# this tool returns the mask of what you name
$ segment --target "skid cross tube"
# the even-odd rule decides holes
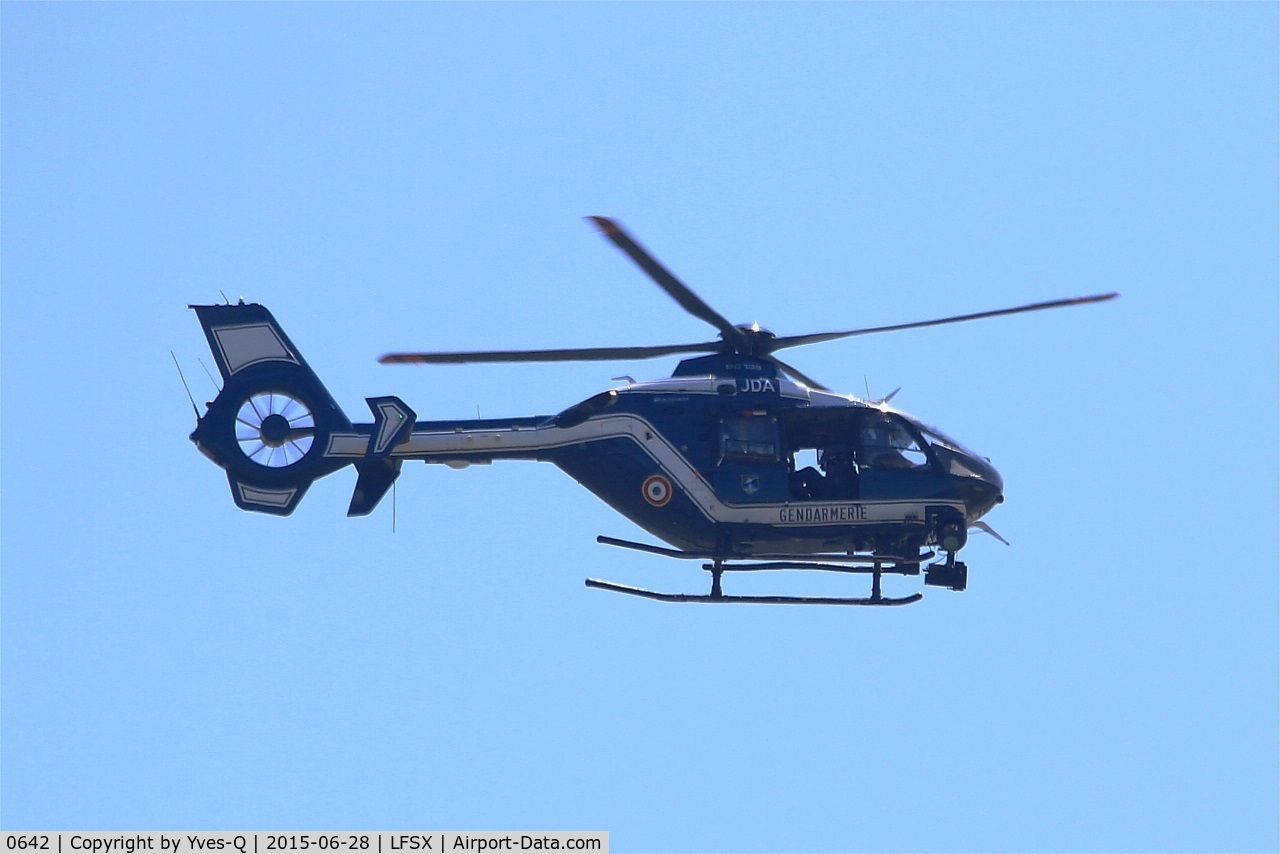
[[[789,554],[785,553],[731,554],[727,555],[704,551],[685,551],[601,535],[597,537],[597,543],[679,559],[726,560],[753,560],[791,562],[807,565],[798,568],[817,568],[809,565],[824,562],[873,564],[885,564],[892,563],[913,564],[929,560],[936,556],[932,550],[911,556],[872,554]]]
[[[827,559],[847,561],[845,565],[806,560],[802,556],[772,555],[776,560],[747,563],[727,563],[728,558],[700,552],[690,552],[599,536],[598,542],[655,554],[685,559],[710,558],[711,562],[703,564],[703,569],[713,575],[709,594],[666,593],[595,579],[585,579],[585,586],[666,602],[840,605],[902,605],[918,601],[923,597],[920,593],[900,598],[886,597],[882,595],[881,580],[885,571],[906,575],[919,572],[919,562],[932,556],[932,552],[918,555],[911,559],[885,555],[833,555]],[[839,597],[760,595],[724,595],[721,578],[725,571],[776,571],[780,570],[811,570],[872,575],[871,597]],[[885,564],[893,564],[893,569],[885,570]],[[850,563],[870,564],[858,566]]]

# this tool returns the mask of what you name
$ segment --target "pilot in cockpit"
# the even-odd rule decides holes
[[[858,485],[857,468],[853,447],[846,444],[838,444],[822,449],[819,456],[819,464],[825,475],[825,487],[830,499],[853,499],[858,497]]]
[[[793,497],[802,500],[837,500],[856,499],[858,495],[857,465],[852,444],[834,443],[817,449],[818,470],[809,465],[791,474],[791,489]]]
[[[859,441],[857,457],[859,464],[865,467],[883,469],[901,469],[914,468],[918,466],[904,455],[904,451],[918,451],[918,446],[903,426],[887,416],[881,416],[863,423],[859,429]]]

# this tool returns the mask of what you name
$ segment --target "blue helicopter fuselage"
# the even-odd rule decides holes
[[[989,462],[909,416],[884,404],[815,390],[782,376],[769,360],[729,353],[684,360],[669,379],[630,384],[598,394],[556,415],[483,420],[419,421],[411,408],[395,397],[369,398],[375,422],[352,425],[268,311],[259,305],[196,306],[225,385],[191,434],[198,447],[227,471],[235,500],[241,508],[287,516],[314,479],[353,463],[360,473],[349,514],[370,513],[409,459],[456,467],[508,459],[540,460],[555,464],[631,521],[678,549],[723,555],[897,553],[935,543],[943,524],[963,531],[1002,499],[1003,481]]]
[[[939,516],[974,522],[1002,498],[1003,481],[990,463],[899,411],[851,397],[816,391],[777,375],[772,365],[748,357],[687,359],[670,379],[632,384],[597,395],[553,417],[459,422],[419,422],[393,454],[458,466],[501,459],[531,459],[552,462],[631,521],[677,548],[731,554],[844,552],[894,548],[906,534],[927,545]],[[832,458],[840,451],[849,470],[838,484]]]

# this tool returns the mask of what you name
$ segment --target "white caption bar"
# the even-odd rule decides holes
[[[559,851],[609,854],[609,833],[605,831],[301,831],[276,832],[258,831],[12,831],[4,833],[0,854],[134,854],[149,852],[160,854],[280,854],[341,852],[345,854],[432,854]]]

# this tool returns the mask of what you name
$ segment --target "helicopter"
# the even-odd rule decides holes
[[[666,546],[600,535],[599,544],[701,563],[712,579],[706,594],[667,593],[588,577],[586,586],[666,602],[895,606],[918,602],[923,594],[884,596],[883,575],[924,576],[924,585],[964,591],[969,567],[957,557],[974,529],[1004,540],[981,518],[1004,500],[1004,482],[990,460],[890,404],[894,393],[874,401],[834,392],[775,355],[783,349],[847,338],[1106,301],[1119,295],[1113,292],[894,325],[786,336],[726,320],[612,219],[598,216],[587,219],[683,309],[718,330],[717,340],[671,345],[530,350],[389,353],[378,358],[381,364],[445,364],[631,360],[686,354],[669,378],[626,384],[598,393],[553,415],[421,422],[412,408],[395,395],[366,398],[373,421],[352,423],[268,309],[256,303],[193,305],[224,384],[189,436],[200,451],[226,472],[234,502],[244,510],[288,516],[315,480],[352,464],[358,474],[347,515],[369,515],[388,492],[408,459],[460,469],[501,459],[551,462]],[[776,570],[870,574],[869,596],[732,595],[724,592],[723,573]]]

